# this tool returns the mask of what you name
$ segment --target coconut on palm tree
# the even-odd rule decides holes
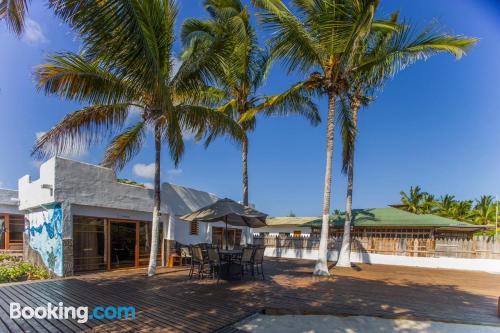
[[[226,62],[221,62],[221,69],[212,78],[212,83],[218,87],[224,93],[224,101],[218,110],[238,121],[242,129],[247,134],[256,128],[256,114],[263,114],[267,116],[282,116],[295,114],[303,116],[316,126],[320,121],[319,112],[311,99],[311,95],[304,84],[297,84],[281,94],[270,96],[260,94],[260,89],[264,84],[272,62],[269,52],[259,46],[256,32],[251,22],[251,15],[247,7],[242,4],[241,0],[204,0],[204,6],[210,16],[208,20],[189,19],[184,22],[182,32],[182,39],[186,48],[185,55],[200,59],[213,57],[208,50],[219,43],[224,43],[232,45],[233,49]],[[247,139],[242,141],[242,183],[243,187],[242,200],[245,206],[249,206],[248,165],[248,157],[249,143]],[[225,63],[230,64],[224,68]]]
[[[102,164],[120,170],[142,147],[147,134],[147,128],[152,128],[155,150],[154,196],[152,226],[152,240],[148,275],[155,275],[158,247],[161,198],[161,145],[166,142],[174,165],[178,164],[184,152],[183,131],[188,130],[196,133],[199,138],[208,135],[213,137],[226,133],[243,141],[244,134],[231,118],[203,104],[217,99],[210,88],[205,86],[200,78],[204,74],[196,69],[199,63],[193,64],[189,58],[176,73],[173,52],[174,34],[177,6],[174,0],[143,1],[139,0],[122,1],[118,0],[104,1],[55,1],[51,3],[57,15],[63,18],[82,38],[82,52],[77,54],[70,52],[51,55],[46,63],[37,67],[36,72],[39,88],[48,94],[56,94],[69,100],[83,102],[89,105],[68,115],[58,124],[39,139],[34,149],[34,154],[44,156],[93,145],[114,134]],[[223,54],[224,49],[219,47],[213,54],[213,61],[217,61],[218,55]],[[131,117],[131,112],[139,113],[139,117]],[[126,128],[127,121],[134,122]],[[204,68],[210,68],[209,64],[203,64]]]

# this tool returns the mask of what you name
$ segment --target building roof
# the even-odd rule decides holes
[[[484,226],[475,225],[452,219],[429,214],[416,214],[392,207],[384,208],[360,209],[353,209],[353,225],[357,227],[428,227],[452,229],[482,229]],[[345,219],[345,213],[331,217],[331,226],[340,228],[343,227]],[[318,220],[306,223],[307,226],[321,226],[321,219],[316,219]]]
[[[18,196],[18,191],[14,190],[0,188],[0,204],[5,205],[13,206],[17,206],[18,204],[17,200]]]
[[[320,218],[317,217],[268,217],[265,223],[269,226],[308,226],[303,224],[305,224],[316,221]]]

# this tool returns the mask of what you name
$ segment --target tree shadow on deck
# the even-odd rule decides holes
[[[485,323],[500,325],[500,320],[497,316],[497,299],[500,288],[493,288],[491,295],[469,292],[453,284],[422,283],[408,279],[391,279],[392,268],[387,266],[387,279],[370,279],[356,271],[335,275],[329,278],[314,278],[311,274],[314,263],[308,260],[268,260],[265,266],[266,280],[247,280],[239,282],[223,282],[218,285],[212,280],[188,280],[186,272],[161,275],[153,278],[133,277],[102,279],[90,282],[94,288],[111,289],[116,292],[123,290],[120,294],[124,301],[142,301],[138,308],[144,311],[170,316],[173,310],[187,312],[190,323],[209,322],[220,327],[257,312],[264,312],[272,314],[312,314],[361,315],[389,318],[410,318],[467,323]],[[432,270],[422,270],[422,274],[432,274]],[[155,304],[163,304],[160,309]]]

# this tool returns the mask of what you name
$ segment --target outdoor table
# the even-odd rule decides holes
[[[223,264],[223,268],[221,272],[221,279],[232,281],[237,276],[241,279],[241,265],[235,262],[235,260],[242,256],[242,250],[219,250],[219,252],[222,257],[226,262],[226,264]]]

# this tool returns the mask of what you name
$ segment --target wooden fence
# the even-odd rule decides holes
[[[387,238],[365,237],[353,237],[351,244],[351,251],[356,252],[407,256],[428,257],[476,258],[487,259],[500,259],[500,241],[495,242],[494,237],[482,236],[477,236],[470,239],[442,238],[431,238],[427,239],[417,238]],[[313,250],[319,248],[319,237],[263,236],[254,236],[254,244],[262,245],[279,249],[292,249],[296,250],[305,249]],[[328,240],[328,248],[332,251],[339,250],[342,242],[342,237],[333,237]]]

